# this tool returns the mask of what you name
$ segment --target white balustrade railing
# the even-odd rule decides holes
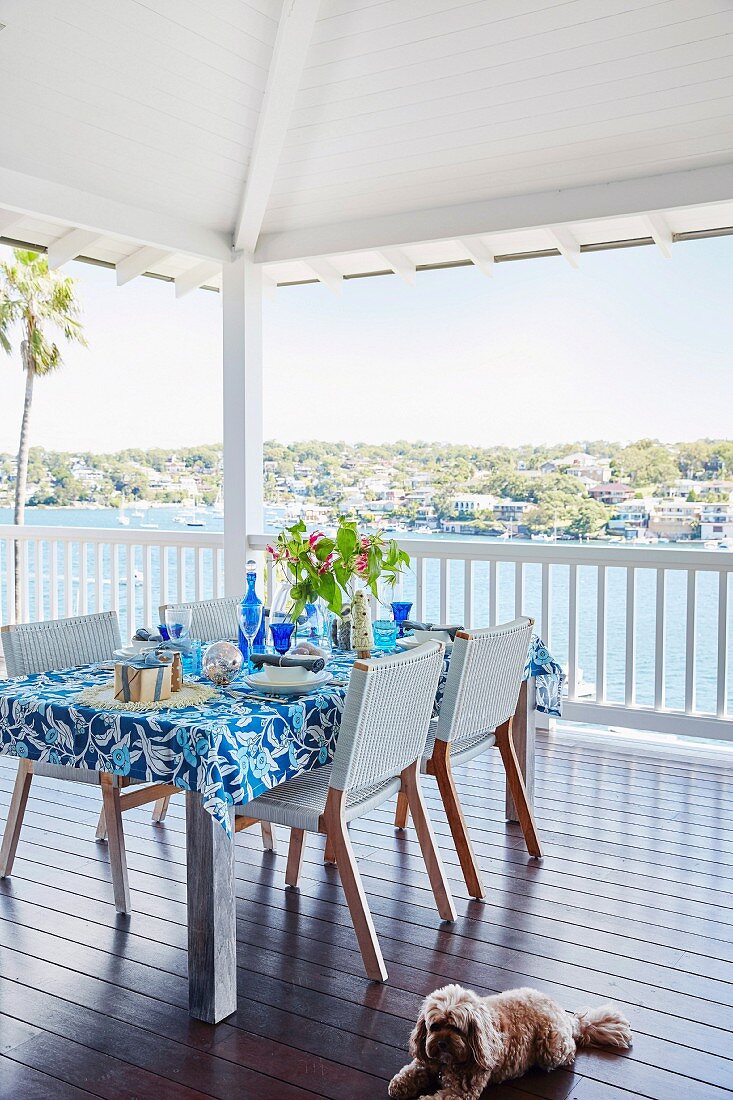
[[[413,617],[480,627],[527,614],[535,618],[537,632],[567,671],[567,696],[563,716],[572,721],[732,740],[729,635],[730,620],[729,575],[733,568],[733,553],[705,549],[622,545],[443,539],[400,540],[411,557],[411,568],[392,597],[413,600]],[[250,537],[250,551],[263,551],[272,536]]]
[[[212,532],[201,533],[44,526],[0,525],[0,623],[15,622],[15,542],[20,548],[18,585],[21,621],[46,619],[111,609],[119,613],[122,631],[132,634],[138,624],[157,624],[159,604],[216,597],[223,594],[223,534]]]
[[[524,613],[535,617],[538,632],[569,674],[564,714],[569,720],[733,740],[729,634],[731,611],[729,575],[733,568],[733,553],[705,549],[426,538],[401,540],[411,557],[411,568],[392,597],[412,600],[414,617],[479,626],[494,624]],[[20,546],[19,590],[22,619],[43,619],[112,608],[119,613],[123,635],[142,623],[156,623],[159,603],[216,597],[223,594],[223,534],[208,532],[0,525],[0,622],[14,622],[15,540]],[[249,538],[249,551],[259,557],[272,536],[258,535]]]

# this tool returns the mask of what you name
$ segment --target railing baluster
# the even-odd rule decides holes
[[[447,558],[441,558],[439,565],[439,618],[441,623],[446,623],[448,619],[450,571],[450,564]]]
[[[159,545],[159,552],[160,602],[161,605],[168,603],[169,587],[169,576],[168,547],[164,545]]]
[[[543,562],[541,568],[541,621],[540,628],[541,636],[546,646],[551,646],[551,628],[552,594],[551,587],[552,579],[551,566],[548,562]]]
[[[497,603],[498,597],[498,588],[497,584],[498,574],[497,564],[496,560],[492,559],[489,564],[489,589],[488,598],[489,625],[492,626],[496,625],[498,612],[498,607]]]
[[[177,574],[177,585],[176,602],[181,603],[186,602],[184,562],[184,548],[178,545],[176,554]]]
[[[119,544],[110,545],[111,584],[111,609],[115,611],[119,617],[120,604],[119,581],[119,552],[120,548]]]
[[[143,546],[143,615],[144,623],[148,626],[152,624],[152,546],[148,544]]]
[[[42,540],[37,537],[34,541],[34,583],[33,587],[34,595],[34,604],[35,620],[40,621],[45,617],[44,604],[43,579],[43,549]]]
[[[223,584],[222,580],[223,574],[223,551],[220,547],[216,549],[214,562],[215,598],[221,598],[223,595]]]
[[[656,573],[655,627],[654,705],[656,710],[663,710],[665,703],[665,681],[666,645],[665,617],[666,593],[666,571],[662,568],[657,568]]]
[[[728,572],[722,570],[719,574],[718,609],[717,653],[717,678],[716,713],[719,718],[725,718],[727,711],[728,677],[728,661],[727,657],[728,639]]]
[[[6,539],[5,543],[6,555],[6,617],[5,622],[12,625],[15,621],[15,589],[16,585],[15,566],[15,541],[12,539]]]
[[[64,590],[66,614],[67,617],[74,614],[73,597],[72,565],[73,553],[73,544],[71,540],[64,541]]]
[[[471,559],[467,558],[464,563],[464,605],[463,616],[464,624],[467,628],[471,627],[473,620],[473,563]]]
[[[697,576],[696,571],[691,569],[687,574],[686,613],[685,681],[685,712],[689,714],[693,713],[695,708],[696,678],[696,585]]]
[[[53,620],[58,617],[59,609],[58,589],[59,587],[58,564],[58,555],[59,545],[56,539],[50,539],[49,544],[50,574],[50,616]]]
[[[30,613],[30,579],[29,556],[29,543],[27,537],[22,540],[20,560],[21,570],[21,590],[22,594],[21,613],[21,620],[26,623],[29,619]]]
[[[523,613],[524,591],[524,586],[523,563],[519,560],[515,562],[514,591],[514,608],[515,618],[521,617]]]
[[[606,613],[607,579],[605,566],[601,565],[597,570],[596,632],[596,679],[595,702],[600,703],[605,702],[606,694],[606,680],[605,676],[606,664]]]
[[[625,706],[633,706],[635,702],[635,656],[636,644],[635,600],[636,590],[636,569],[632,566],[627,568],[626,589],[625,657]]]
[[[577,666],[578,662],[577,643],[578,608],[577,601],[578,579],[576,564],[571,564],[569,568],[568,589],[568,698],[573,701],[577,695]]]
[[[104,586],[104,543],[97,542],[95,550],[95,610],[98,612],[105,610]]]
[[[136,625],[135,621],[136,615],[135,580],[135,546],[129,543],[127,546],[126,592],[127,598],[127,622],[128,638],[132,637],[136,629]]]
[[[79,606],[79,614],[87,614],[88,610],[88,543],[81,540],[79,545],[80,565]]]
[[[419,621],[424,620],[425,612],[425,559],[421,556],[414,556],[412,559],[412,566],[414,570],[416,582],[414,616]]]

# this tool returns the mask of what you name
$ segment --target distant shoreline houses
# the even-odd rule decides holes
[[[266,444],[263,474],[266,504],[283,524],[301,518],[311,526],[330,526],[341,512],[356,512],[372,525],[389,532],[404,531],[564,538],[589,536],[642,541],[733,541],[733,481],[723,476],[726,468],[733,469],[733,443],[704,441],[671,447],[650,440],[627,444],[603,444],[606,450],[555,448],[476,448],[445,444],[338,445],[321,443]],[[184,506],[210,505],[221,512],[223,467],[221,446],[209,445],[172,452],[156,448],[124,451],[113,455],[63,454],[34,449],[29,470],[29,503],[42,506],[145,508],[146,504]],[[14,486],[14,456],[0,454],[0,505],[11,505]]]

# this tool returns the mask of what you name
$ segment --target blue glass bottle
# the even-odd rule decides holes
[[[255,590],[256,578],[256,563],[250,559],[247,563],[246,579],[247,588],[244,596],[240,602],[239,610],[238,645],[245,659],[249,661],[249,643],[247,635],[252,639],[252,650],[256,652],[258,645],[264,647],[265,634],[264,611],[262,602]]]

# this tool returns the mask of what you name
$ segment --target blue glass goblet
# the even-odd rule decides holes
[[[412,603],[407,601],[396,601],[391,603],[391,607],[393,614],[394,620],[398,625],[399,637],[404,637],[404,622],[409,618],[412,606]]]
[[[289,621],[283,621],[279,622],[271,622],[270,629],[274,648],[281,656],[287,653],[291,645],[292,635],[295,628],[295,624]]]

